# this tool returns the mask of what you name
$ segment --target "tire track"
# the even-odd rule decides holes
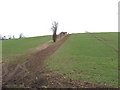
[[[29,61],[22,63],[24,64],[19,64],[14,67],[10,67],[8,66],[10,65],[5,66],[4,64],[3,69],[4,67],[3,72],[4,70],[3,75],[3,86],[14,84],[19,85],[21,83],[25,84],[24,85],[24,86],[28,86],[33,82],[36,77],[35,73],[38,72],[43,72],[45,69],[44,65],[42,64],[44,64],[44,60],[46,59],[56,51],[65,41],[70,35],[65,36],[63,39],[62,39],[57,42],[55,43],[57,44],[51,45],[50,45],[39,51],[34,53],[31,53],[31,56],[34,58],[29,58]],[[11,71],[7,69],[10,69],[11,68]]]

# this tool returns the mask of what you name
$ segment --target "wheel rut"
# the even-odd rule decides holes
[[[30,59],[25,62],[21,64],[18,64],[12,67],[9,67],[8,62],[7,64],[3,64],[3,75],[2,73],[3,79],[3,87],[6,86],[13,85],[17,85],[15,86],[22,84],[26,87],[30,87],[30,85],[36,78],[36,73],[44,72],[45,71],[44,60],[46,59],[56,51],[65,41],[70,35],[68,35],[66,36],[57,42],[55,44],[51,45],[48,46],[48,45],[39,51],[32,53],[30,53],[32,57],[33,58],[28,58]]]
[[[45,42],[45,48],[43,43],[43,45],[44,49],[41,49],[41,48],[35,52],[31,53],[27,53],[32,57],[25,58],[27,59],[24,63],[11,66],[7,63],[3,64],[3,74],[2,72],[3,79],[2,83],[4,88],[10,88],[8,87],[17,88],[33,88],[33,90],[35,90],[35,88],[83,88],[102,87],[102,88],[107,86],[102,86],[94,84],[81,80],[76,80],[72,79],[66,75],[61,75],[54,73],[54,71],[47,70],[45,64],[44,66],[44,61],[56,51],[69,37],[71,35],[67,35],[62,38],[62,39],[57,41],[56,43],[52,45],[47,45]]]

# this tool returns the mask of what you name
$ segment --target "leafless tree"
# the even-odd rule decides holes
[[[13,39],[15,39],[15,36],[13,34]]]
[[[58,23],[59,22],[54,21],[52,24],[52,28],[51,28],[53,32],[53,37],[52,35],[53,42],[56,42],[57,36],[56,31],[57,33]]]
[[[6,36],[4,36],[3,35],[2,40],[7,40]]]
[[[8,35],[8,39],[12,39],[11,35]]]
[[[20,33],[19,38],[23,38],[23,33]]]

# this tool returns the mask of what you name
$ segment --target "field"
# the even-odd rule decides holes
[[[10,63],[14,63],[14,61],[10,62],[9,61],[14,58],[2,58],[4,59],[2,60],[8,62],[3,65],[3,86],[10,87],[28,87],[26,86],[33,87],[31,86],[38,87],[48,88],[50,87],[54,88],[55,87],[83,87],[81,88],[88,87],[118,87],[118,33],[112,32],[108,32],[110,33],[87,33],[73,34],[65,36],[64,38],[57,42],[56,43],[48,42],[51,38],[48,36],[30,38],[15,40],[9,40],[3,41],[2,47],[3,49],[3,56],[7,56],[12,55],[12,57],[15,55],[15,65]],[[41,47],[38,47],[43,49],[39,49],[38,51],[34,52],[32,51],[39,46]],[[22,61],[23,58],[25,62],[19,63],[17,60]],[[29,52],[33,52],[33,53],[29,53]],[[37,76],[37,80],[35,79]]]
[[[74,34],[66,41],[62,47],[58,50],[47,60],[49,70],[55,70],[56,72],[57,73],[62,74],[66,74],[71,77],[77,79],[81,79],[86,80],[90,82],[96,82],[100,84],[104,84],[110,86],[116,86],[117,88],[118,82],[118,56],[116,50],[118,50],[118,38],[117,33],[92,33],[88,34]],[[99,39],[95,38],[96,35]],[[100,39],[102,40],[99,40]]]
[[[5,55],[21,54],[25,53],[29,51],[33,48],[37,47],[37,46],[42,44],[43,43],[44,43],[49,40],[50,40],[50,36],[39,36],[41,37],[36,37],[26,38],[22,38],[18,40],[19,39],[7,40],[2,41],[2,47],[3,51],[2,54]]]

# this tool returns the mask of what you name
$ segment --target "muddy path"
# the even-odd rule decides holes
[[[46,43],[41,46],[42,47],[37,47],[38,51],[33,53],[28,53],[33,57],[31,58],[26,58],[29,59],[25,62],[21,64],[18,64],[14,66],[10,66],[9,63],[10,62],[8,62],[4,64],[3,65],[3,71],[2,69],[3,73],[2,72],[3,80],[3,87],[12,85],[16,85],[17,86],[22,84],[23,85],[26,87],[30,87],[30,85],[37,77],[36,78],[36,73],[45,71],[45,68],[43,64],[44,64],[44,60],[55,52],[65,41],[70,35],[65,36],[63,39],[62,39],[57,42],[56,44],[50,45],[46,44]]]
[[[44,46],[39,47],[37,51],[33,53],[29,53],[29,55],[32,57],[28,58],[25,59],[27,59],[24,63],[20,64],[13,65],[11,66],[9,62],[3,64],[3,71],[2,75],[3,81],[2,81],[4,89],[5,88],[14,87],[14,88],[18,87],[17,88],[21,87],[20,88],[28,87],[29,88],[86,88],[99,87],[103,87],[103,86],[92,84],[88,82],[80,80],[74,80],[65,75],[63,75],[55,74],[54,71],[47,70],[45,64],[44,66],[44,61],[56,51],[69,37],[71,35],[68,35],[66,36],[54,44],[50,45],[46,44],[46,43],[42,45]]]

